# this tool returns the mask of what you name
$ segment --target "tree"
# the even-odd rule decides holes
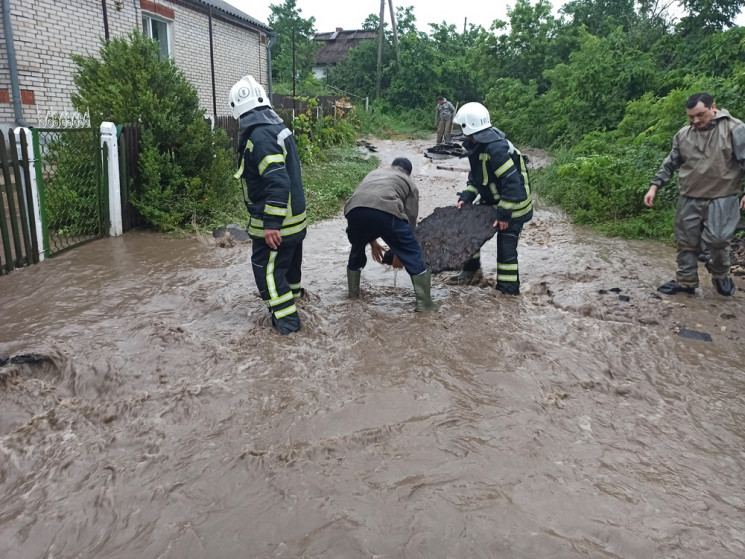
[[[720,30],[734,25],[733,21],[745,5],[745,0],[680,0],[687,13],[680,23],[680,28],[683,33],[695,33],[705,30]]]
[[[561,11],[571,17],[574,26],[584,26],[591,35],[605,36],[612,32],[619,25],[627,31],[633,26],[637,17],[635,10],[635,0],[571,0],[562,7]]]
[[[294,60],[295,78],[303,77],[310,73],[315,62],[316,54],[321,45],[313,41],[315,34],[315,18],[303,19],[300,14],[302,10],[296,7],[296,0],[285,0],[284,4],[270,5],[271,13],[268,19],[269,24],[277,34],[277,39],[272,48],[272,69],[274,77],[280,82],[291,82],[293,78],[293,54]]]

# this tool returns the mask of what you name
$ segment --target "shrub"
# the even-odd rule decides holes
[[[73,78],[78,91],[71,98],[78,112],[90,111],[92,125],[96,128],[105,120],[121,123],[139,122],[142,130],[140,169],[142,191],[133,195],[132,202],[150,225],[163,230],[177,229],[187,225],[204,226],[211,224],[214,217],[224,211],[224,204],[240,204],[239,183],[233,178],[232,159],[224,133],[211,131],[199,106],[197,91],[171,59],[160,60],[157,43],[135,31],[127,37],[114,38],[108,43],[102,43],[99,53],[100,58],[77,56],[72,57],[78,68]]]

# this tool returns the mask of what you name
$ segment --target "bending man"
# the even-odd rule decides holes
[[[370,244],[374,259],[380,262],[382,250],[376,239],[382,238],[399,260],[411,278],[416,298],[415,311],[435,311],[439,308],[431,299],[431,275],[424,262],[421,249],[414,235],[418,211],[419,193],[411,178],[412,164],[407,158],[396,158],[389,169],[377,169],[368,174],[359,185],[345,206],[344,212],[348,222],[347,235],[352,246],[348,262],[347,271],[349,298],[359,298],[361,272],[367,261],[365,253],[366,245]]]

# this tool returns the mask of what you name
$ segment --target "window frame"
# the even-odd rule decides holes
[[[174,58],[174,20],[166,18],[145,10],[142,10],[142,20],[143,32],[146,37],[155,40],[159,43],[161,59],[163,55],[162,48],[162,43],[160,39],[153,37],[152,27],[153,21],[165,25],[167,37],[166,46],[167,48],[166,57],[173,59]]]

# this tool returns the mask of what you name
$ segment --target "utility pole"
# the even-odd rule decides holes
[[[391,20],[392,24],[393,36],[397,61],[400,67],[401,60],[397,32],[397,28],[396,19],[393,6],[392,0],[389,0],[389,7]]]
[[[384,33],[383,32],[385,7],[385,0],[381,0],[380,4],[379,25],[379,35],[377,64],[376,81],[376,93],[375,91],[376,100],[380,95],[381,76],[382,62],[382,50]]]

